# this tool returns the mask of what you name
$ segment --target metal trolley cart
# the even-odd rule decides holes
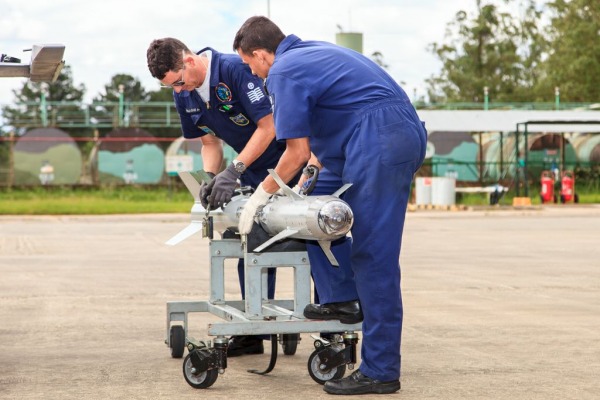
[[[201,230],[210,240],[210,300],[204,301],[167,302],[166,343],[171,350],[171,357],[182,358],[186,347],[189,351],[183,362],[183,375],[188,384],[195,388],[202,389],[212,386],[227,367],[227,357],[228,335],[271,335],[271,361],[264,371],[248,370],[253,373],[267,374],[275,367],[278,343],[282,344],[284,355],[294,355],[301,333],[319,332],[344,333],[332,335],[334,339],[330,341],[313,335],[315,348],[307,362],[308,371],[313,380],[321,384],[329,380],[340,378],[345,374],[346,368],[353,369],[356,362],[356,350],[361,324],[343,324],[338,321],[307,320],[303,315],[304,307],[310,302],[311,294],[309,262],[304,243],[291,239],[271,245],[265,252],[248,252],[247,248],[254,249],[253,239],[260,241],[264,232],[257,223],[248,237],[248,243],[244,243],[240,236],[229,230],[222,231],[222,239],[213,239],[213,219],[199,204],[195,181],[180,173],[182,179],[197,200],[192,210],[192,224],[167,243],[174,244]],[[224,264],[227,258],[245,259],[245,300],[225,300]],[[294,299],[269,300],[267,294],[267,268],[285,268],[294,268]],[[199,341],[189,337],[188,314],[194,312],[208,312],[225,320],[209,324],[207,333],[213,340]]]

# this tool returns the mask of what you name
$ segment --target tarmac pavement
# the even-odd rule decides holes
[[[228,359],[228,368],[210,389],[195,390],[186,383],[182,374],[182,359],[172,359],[165,343],[166,302],[176,300],[208,300],[208,241],[196,236],[173,248],[163,243],[189,222],[189,214],[157,215],[0,217],[0,399],[303,399],[333,398],[309,377],[306,364],[313,347],[311,338],[304,333],[295,356],[280,355],[275,370],[263,377],[245,371],[267,368],[269,354]],[[404,309],[401,391],[388,397],[407,399],[600,399],[600,207],[595,205],[552,205],[543,207],[492,209],[469,211],[415,211],[407,215],[401,260]],[[190,335],[205,340],[207,323],[219,320],[209,313],[190,314]],[[282,268],[279,273],[276,298],[292,298],[291,268]],[[240,299],[235,262],[231,259],[226,290],[228,299]],[[374,394],[361,399],[382,397]]]

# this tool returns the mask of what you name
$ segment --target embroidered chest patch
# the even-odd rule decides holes
[[[249,121],[247,117],[241,113],[238,114],[233,116],[231,116],[229,117],[232,122],[239,126],[245,126],[249,124]]]
[[[222,102],[226,102],[231,101],[232,97],[232,94],[230,89],[225,83],[221,82],[215,87],[215,91],[217,99]]]

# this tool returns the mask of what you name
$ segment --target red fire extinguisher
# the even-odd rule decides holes
[[[561,186],[560,197],[561,203],[565,203],[571,201],[578,204],[578,196],[575,191],[575,179],[573,171],[563,171],[561,178]]]
[[[552,172],[547,170],[543,170],[541,174],[541,178],[540,180],[541,186],[540,199],[542,204],[552,202],[556,203],[557,201],[554,191],[554,176]]]

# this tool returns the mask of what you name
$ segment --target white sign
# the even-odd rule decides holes
[[[193,157],[190,155],[177,155],[173,156],[165,156],[166,172],[169,174],[176,174],[179,172],[188,172],[194,170],[193,163]]]

